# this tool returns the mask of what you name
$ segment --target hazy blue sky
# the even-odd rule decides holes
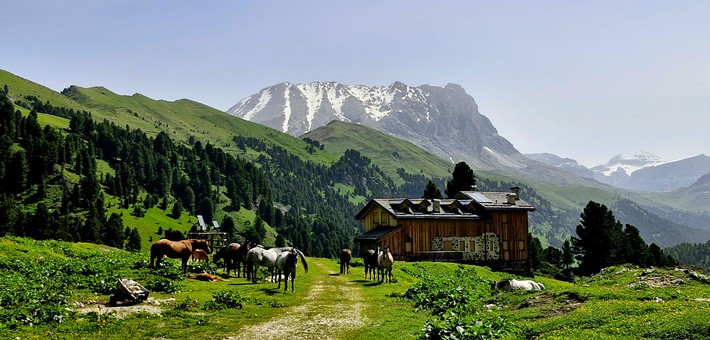
[[[222,110],[265,87],[280,82],[336,81],[349,84],[388,85],[397,79],[410,85],[458,83],[464,87],[502,134],[522,152],[549,152],[576,159],[588,166],[603,163],[616,154],[644,150],[672,160],[710,152],[710,57],[710,2],[706,1],[586,1],[459,1],[242,1],[230,3],[215,1],[4,1],[0,4],[2,41],[0,67],[59,91],[72,84],[86,87],[100,85],[124,95],[138,92],[157,99],[192,99]]]

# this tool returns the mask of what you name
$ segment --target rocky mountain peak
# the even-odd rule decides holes
[[[459,85],[450,83],[444,86],[423,85],[415,87],[396,81],[389,86],[346,85],[335,82],[314,82],[302,84],[283,83],[268,87],[240,101],[226,112],[230,114],[271,127],[298,137],[333,120],[361,124],[412,142],[429,151],[453,162],[464,160],[477,168],[523,167],[526,159],[504,138],[500,136],[488,118],[479,113],[475,100]]]

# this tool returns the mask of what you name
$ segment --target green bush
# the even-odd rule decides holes
[[[427,323],[424,329],[423,338],[430,339],[496,339],[511,335],[515,330],[514,325],[496,312],[484,310],[472,310],[460,307],[455,309],[446,311],[442,316]]]
[[[422,337],[429,339],[458,339],[481,338],[498,338],[512,334],[515,330],[514,324],[501,316],[497,311],[488,310],[482,307],[482,301],[491,295],[491,289],[489,283],[478,275],[474,269],[459,268],[453,273],[446,275],[431,275],[422,269],[413,267],[407,270],[412,275],[422,279],[406,291],[405,296],[413,300],[416,308],[421,309],[431,310],[434,317],[424,328]]]
[[[146,287],[149,291],[158,292],[162,292],[168,294],[172,294],[176,293],[180,291],[182,287],[180,283],[165,277],[159,276],[154,276],[147,282]]]
[[[209,310],[238,309],[243,308],[243,304],[245,301],[238,292],[226,291],[218,291],[212,295],[213,300],[205,303],[204,309]]]

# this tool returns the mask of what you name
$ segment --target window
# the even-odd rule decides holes
[[[379,214],[378,212],[374,212],[373,215],[373,225],[377,226],[378,224],[379,226]]]
[[[444,251],[450,251],[454,248],[452,246],[452,241],[444,241]]]
[[[504,224],[508,223],[508,218],[507,214],[502,214],[501,217],[502,223]]]
[[[524,250],[525,248],[525,242],[523,240],[519,240],[518,243],[518,250]]]
[[[389,214],[385,212],[382,212],[381,215],[381,225],[386,226],[390,225],[389,224]]]

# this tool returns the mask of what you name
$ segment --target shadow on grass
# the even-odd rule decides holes
[[[263,288],[260,290],[266,294],[266,295],[271,296],[281,293],[281,290],[276,288]]]
[[[332,273],[327,275],[331,276],[340,276],[340,274],[338,273]]]

